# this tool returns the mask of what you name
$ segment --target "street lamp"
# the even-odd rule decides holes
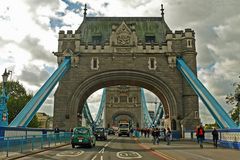
[[[237,107],[238,121],[238,125],[240,128],[240,89],[238,89],[237,91],[236,89],[235,98],[237,101],[236,107]]]
[[[8,126],[8,116],[7,101],[9,97],[6,92],[5,85],[7,81],[8,77],[11,72],[12,71],[7,71],[5,68],[5,71],[2,76],[3,80],[2,85],[2,93],[0,97],[0,126]]]

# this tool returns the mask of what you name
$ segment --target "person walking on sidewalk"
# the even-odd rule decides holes
[[[199,144],[199,140],[198,131],[199,126],[197,126],[195,130],[195,134],[197,139],[197,143]]]
[[[152,133],[153,141],[152,139],[154,146],[156,143],[157,137],[157,133],[155,128],[153,128]]]
[[[156,128],[156,143],[159,144],[160,140],[160,136],[159,138],[160,134],[160,129],[158,128]]]
[[[167,145],[170,145],[170,143],[171,131],[169,127],[168,126],[166,133],[166,137]]]
[[[218,133],[218,132],[214,126],[212,133],[213,139],[213,144],[215,148],[217,148],[218,138],[219,138]]]
[[[202,125],[200,125],[200,126],[197,130],[198,139],[199,139],[200,148],[203,148],[203,141],[205,136],[205,132]]]

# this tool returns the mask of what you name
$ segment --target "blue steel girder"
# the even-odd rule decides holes
[[[163,108],[162,104],[160,103],[157,110],[157,113],[153,121],[153,125],[155,126],[159,123],[160,119],[162,119],[164,111]]]
[[[52,90],[59,81],[65,74],[69,69],[70,68],[71,58],[66,56],[64,60],[56,70],[32,98],[24,107],[20,112],[9,125],[11,127],[26,127],[30,122],[39,109],[46,99]]]
[[[210,93],[204,86],[191,70],[186,64],[182,58],[177,58],[176,64],[178,69],[182,74],[187,81],[196,93],[201,99],[213,117],[216,121],[218,125],[222,128],[237,128],[237,126],[225,111],[222,107]]]
[[[106,90],[104,87],[101,100],[99,109],[98,110],[94,123],[96,124],[94,125],[99,125],[103,112],[104,108],[106,104]]]
[[[152,122],[153,123],[148,111],[147,104],[146,106],[146,101],[144,93],[144,90],[141,88],[140,92],[141,90],[141,102],[144,114],[145,123],[146,123],[148,127],[151,127]]]
[[[90,111],[87,103],[85,103],[83,108],[83,112],[85,117],[90,124],[92,125],[94,122]]]

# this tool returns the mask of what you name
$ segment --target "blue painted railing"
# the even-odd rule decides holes
[[[65,130],[59,130],[59,133],[55,133],[53,129],[35,128],[26,128],[20,127],[22,128],[12,127],[0,127],[0,159],[4,159],[4,157],[13,156],[20,155],[20,153],[26,153],[30,151],[34,151],[41,150],[45,148],[54,147],[58,145],[60,145],[69,144],[71,137],[71,132],[65,132]]]
[[[196,93],[201,99],[206,106],[209,111],[213,117],[216,121],[218,125],[222,128],[237,128],[237,126],[225,111],[222,107],[216,100],[209,92],[200,81],[186,64],[182,58],[177,58],[177,67],[178,69],[182,74],[193,89]]]
[[[239,149],[240,151],[240,129],[218,129],[219,136],[219,140],[218,141],[220,147],[229,148]],[[190,139],[194,141],[197,141],[196,134],[195,136],[195,131],[185,131],[184,134],[184,138],[186,139]],[[212,137],[212,130],[205,130],[205,138],[204,142],[212,143],[213,142]]]
[[[25,106],[21,111],[10,124],[9,126],[12,127],[26,127],[30,122],[41,106],[52,90],[55,86],[68,70],[70,68],[70,64],[71,60],[70,57],[66,57],[64,60],[57,69],[33,97]]]
[[[154,123],[153,122],[149,114],[148,109],[146,103],[145,94],[144,96],[144,91],[141,87],[140,93],[141,91],[141,103],[144,115],[144,119],[145,125],[149,128],[153,126],[150,126]]]

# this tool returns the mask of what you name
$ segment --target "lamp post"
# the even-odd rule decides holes
[[[9,75],[11,71],[7,71],[5,68],[5,71],[2,76],[3,80],[2,85],[2,93],[0,97],[0,126],[8,126],[8,116],[7,101],[9,97],[7,94],[5,87]]]

